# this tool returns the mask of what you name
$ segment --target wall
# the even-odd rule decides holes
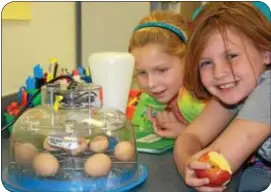
[[[128,49],[129,40],[134,28],[138,24],[140,19],[146,16],[150,13],[150,2],[82,2],[82,60],[84,65],[88,65],[88,58],[91,53],[103,51],[127,51]]]
[[[75,47],[75,7],[74,2],[32,2],[32,21],[10,21],[6,20],[2,21],[2,96],[16,92],[22,84],[23,85],[28,75],[33,75],[32,69],[33,65],[39,63],[47,70],[48,62],[51,57],[57,57],[59,61],[60,67],[71,69],[75,66],[75,54],[76,56]]]

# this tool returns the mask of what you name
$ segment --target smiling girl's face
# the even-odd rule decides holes
[[[268,52],[261,52],[253,43],[249,38],[245,37],[245,35],[238,32],[232,28],[226,28],[226,35],[227,39],[223,38],[219,31],[214,31],[208,40],[206,44],[198,64],[201,80],[203,85],[208,91],[212,95],[220,99],[223,103],[231,105],[238,103],[247,97],[253,90],[256,86],[259,78],[265,69],[266,65],[270,63],[270,56]]]

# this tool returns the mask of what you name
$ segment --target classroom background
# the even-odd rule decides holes
[[[87,65],[87,59],[91,53],[103,51],[127,51],[130,36],[134,28],[141,18],[145,16],[151,11],[161,9],[176,11],[181,12],[189,22],[193,11],[204,2],[28,2],[28,6],[19,4],[17,9],[26,11],[24,13],[20,10],[19,15],[11,15],[2,18],[2,97],[14,95],[25,81],[27,77],[33,73],[33,65],[39,64],[46,69],[49,64],[49,59],[53,57],[57,58],[61,68],[67,68],[71,70],[77,65]],[[9,3],[4,9],[9,10]]]
[[[193,11],[205,2],[27,2],[11,9],[19,10],[17,15],[2,15],[2,111],[12,101],[17,100],[17,93],[20,88],[25,82],[28,76],[33,75],[33,68],[36,64],[40,64],[46,72],[48,69],[51,58],[57,58],[59,64],[59,68],[66,68],[72,70],[81,65],[88,66],[88,58],[92,53],[110,51],[121,51],[126,52],[128,47],[129,39],[134,28],[138,24],[139,20],[147,15],[152,11],[159,9],[176,11],[182,13],[188,24],[191,20]],[[177,171],[172,158],[172,151],[169,152],[155,157],[155,164],[152,155],[142,153],[138,153],[138,161],[148,167],[148,181],[131,192],[156,191],[189,191]],[[2,169],[8,164],[9,138],[2,138]],[[233,177],[231,184],[233,188],[238,185],[239,178],[239,174]],[[138,86],[134,79],[132,86]],[[25,9],[21,9],[23,5]]]

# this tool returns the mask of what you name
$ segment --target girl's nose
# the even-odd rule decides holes
[[[148,85],[149,89],[152,89],[156,87],[157,85],[157,81],[154,75],[149,75],[148,78]]]
[[[230,64],[228,63],[216,63],[214,67],[214,76],[216,79],[220,79],[225,77],[229,75],[232,71],[231,70]]]

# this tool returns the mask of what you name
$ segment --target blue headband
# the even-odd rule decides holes
[[[265,3],[258,1],[254,1],[253,0],[252,5],[255,7],[269,20],[267,21],[271,21],[271,13],[269,8]],[[201,6],[195,10],[194,14],[193,12],[192,20],[194,20],[198,15],[201,11],[204,5]]]
[[[134,30],[134,32],[140,29],[150,27],[158,27],[169,30],[170,31],[177,35],[185,44],[187,41],[186,37],[183,32],[176,27],[172,25],[166,24],[168,23],[156,22],[146,22],[148,23],[144,23],[137,26]]]

